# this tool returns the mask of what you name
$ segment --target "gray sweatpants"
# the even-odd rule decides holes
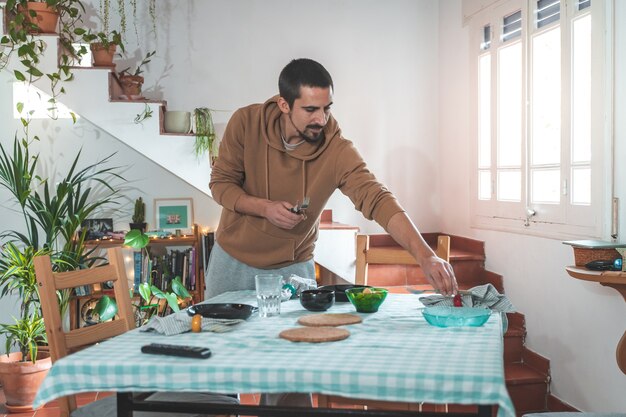
[[[285,279],[293,274],[301,277],[315,279],[315,268],[313,260],[299,263],[276,269],[265,269],[255,268],[245,264],[237,260],[224,251],[216,242],[211,252],[209,264],[205,277],[205,300],[228,291],[247,290],[255,290],[254,276],[257,274],[268,273],[276,273],[282,275]]]
[[[216,242],[211,252],[209,264],[205,277],[205,300],[225,292],[240,290],[251,290],[255,289],[254,275],[264,273],[277,273],[286,278],[294,274],[301,277],[315,279],[315,269],[313,260],[271,270],[255,268],[238,261],[223,250]],[[279,393],[275,394],[261,394],[260,405],[272,405],[291,406],[312,407],[312,399],[310,394],[296,393]]]

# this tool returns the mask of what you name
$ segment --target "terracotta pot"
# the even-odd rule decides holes
[[[24,15],[27,22],[37,25],[39,29],[34,31],[38,33],[57,33],[57,27],[59,15],[55,8],[51,8],[44,2],[28,2],[25,10],[20,6],[18,6],[18,11]],[[32,11],[36,12],[36,16],[32,17],[29,11]]]
[[[32,405],[37,392],[51,365],[50,353],[39,351],[37,360],[34,364],[30,361],[20,362],[22,356],[21,352],[15,352],[8,355],[4,354],[0,355],[0,378],[2,382],[6,402],[5,407],[12,413],[32,411]]]
[[[113,60],[116,50],[117,45],[113,44],[109,44],[108,48],[104,47],[102,43],[93,43],[89,45],[92,52],[92,58],[93,66],[109,67],[113,67]]]
[[[140,76],[126,75],[120,75],[119,79],[123,92],[129,99],[139,98],[141,94],[142,85],[144,81],[144,77]]]

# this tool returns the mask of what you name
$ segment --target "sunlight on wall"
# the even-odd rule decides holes
[[[13,114],[14,118],[18,119],[31,112],[30,119],[54,118],[67,119],[73,118],[71,117],[72,110],[71,110],[61,103],[57,103],[56,108],[52,108],[50,101],[51,97],[34,86],[21,82],[13,82]],[[23,103],[24,106],[21,114],[17,109],[17,103]]]

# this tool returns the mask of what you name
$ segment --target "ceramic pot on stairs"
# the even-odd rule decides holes
[[[137,76],[124,74],[119,76],[119,81],[124,95],[126,99],[137,99],[141,98],[141,93],[142,87],[144,80],[144,76]]]
[[[110,44],[107,46],[105,46],[101,43],[91,43],[90,47],[92,54],[92,60],[93,66],[100,67],[113,67],[113,60],[116,50],[117,46],[114,44]]]
[[[5,407],[12,413],[19,413],[33,410],[32,405],[38,390],[42,382],[52,365],[49,353],[44,351],[38,351],[38,358],[36,362],[29,361],[21,362],[22,352],[15,352],[8,355],[0,355],[0,379],[2,382],[6,402]]]
[[[31,32],[38,33],[57,33],[57,28],[59,17],[59,15],[56,9],[48,6],[46,2],[38,2],[30,1],[26,3],[26,7],[24,10],[20,5],[17,10],[25,16],[25,21],[36,26],[38,27]],[[35,16],[31,16],[31,12],[35,12]]]

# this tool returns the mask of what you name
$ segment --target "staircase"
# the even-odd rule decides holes
[[[211,195],[208,185],[211,169],[208,158],[198,159],[195,155],[193,146],[194,134],[166,134],[163,129],[163,114],[168,103],[163,100],[141,99],[130,100],[120,99],[121,88],[113,74],[114,68],[104,67],[72,67],[73,80],[61,83],[67,93],[59,95],[57,100],[72,110],[82,119],[91,123],[97,128],[107,133],[151,160],[182,180],[206,194]],[[46,45],[39,67],[45,74],[57,71],[59,43],[57,34],[42,34],[35,37]],[[32,84],[46,94],[51,95],[50,83],[47,77],[43,76]],[[23,71],[15,56],[4,69],[12,75],[14,68]],[[134,123],[135,116],[145,111],[150,111],[153,115],[140,123]]]
[[[578,411],[550,394],[550,361],[527,348],[524,343],[526,328],[524,315],[520,312],[508,313],[508,328],[504,336],[504,359],[506,384],[518,416],[532,412],[555,411]],[[450,262],[453,266],[460,289],[467,289],[490,282],[500,293],[504,293],[504,284],[502,275],[485,270],[485,251],[483,242],[459,236],[451,236]],[[400,265],[369,265],[368,273],[368,285],[391,287],[393,292],[404,292],[406,285],[419,290],[431,288],[420,268],[416,266]],[[474,406],[424,404],[422,411],[477,412]],[[400,247],[387,235],[371,235],[370,246]],[[423,233],[424,238],[431,247],[436,248],[437,238],[442,233]]]

